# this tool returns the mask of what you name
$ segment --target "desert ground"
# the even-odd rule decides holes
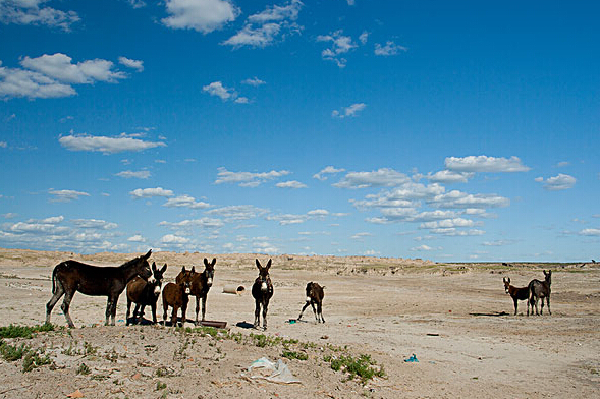
[[[125,326],[126,296],[120,295],[116,327],[103,326],[106,298],[75,294],[69,311],[77,328],[68,330],[58,302],[51,316],[55,331],[38,333],[32,338],[3,338],[3,344],[17,346],[23,344],[48,357],[49,362],[24,373],[22,360],[0,360],[0,398],[52,398],[69,397],[104,398],[218,398],[222,397],[409,398],[497,397],[502,398],[599,397],[600,389],[600,266],[592,264],[442,264],[419,260],[350,257],[246,254],[217,254],[157,252],[150,258],[160,266],[167,262],[166,281],[172,281],[183,266],[203,270],[203,258],[217,258],[214,284],[208,296],[207,320],[228,322],[225,330],[194,329],[195,299],[189,300],[186,329],[148,325]],[[118,265],[141,254],[98,253],[89,255],[0,248],[0,326],[36,326],[45,322],[45,305],[51,296],[51,274],[54,266],[70,258],[95,265]],[[504,291],[502,277],[510,277],[512,285],[525,286],[532,278],[543,279],[542,269],[552,270],[551,317],[544,308],[544,316],[526,317],[526,301],[519,302],[518,316],[513,316],[513,301]],[[272,258],[271,276],[275,291],[269,307],[267,331],[254,330],[247,325],[254,322],[254,301],[249,290],[258,273],[255,263],[257,257],[262,262]],[[330,359],[370,355],[384,375],[363,381],[331,368]],[[326,323],[317,325],[312,309],[307,309],[302,322],[293,323],[305,301],[305,285],[311,280],[326,286],[323,313]],[[299,383],[285,384],[254,377],[270,373],[246,368],[263,356],[274,362],[281,358]],[[223,286],[245,286],[242,295],[223,293]],[[305,355],[306,360],[282,356],[285,352]],[[419,362],[404,362],[415,353]],[[157,315],[162,321],[161,305]],[[145,319],[151,319],[148,307]]]

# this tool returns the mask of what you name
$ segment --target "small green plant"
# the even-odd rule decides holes
[[[155,373],[156,377],[169,377],[173,375],[174,374],[174,370],[165,366],[161,366],[157,368]]]
[[[13,345],[8,344],[2,341],[0,344],[0,354],[2,358],[8,361],[14,361],[22,358],[30,349],[29,347],[23,344],[19,346]]]
[[[85,354],[86,356],[90,355],[94,355],[97,353],[97,349],[99,348],[93,346],[90,342],[89,344],[86,340],[86,342],[84,342]]]
[[[156,391],[162,390],[167,388],[167,384],[165,383],[163,383],[159,381],[157,382]]]
[[[308,359],[308,354],[303,352],[299,352],[287,350],[283,350],[282,355],[284,357],[289,359],[306,360]]]
[[[369,380],[376,376],[381,378],[385,377],[383,366],[377,366],[376,362],[368,354],[364,354],[355,359],[350,355],[341,355],[338,357],[329,355],[324,357],[324,360],[329,363],[332,369],[336,371],[341,371],[348,374],[348,380],[352,380],[356,377],[360,378],[362,383],[365,384]]]
[[[78,367],[76,371],[76,374],[79,375],[87,375],[91,374],[91,369],[85,363],[81,363]]]
[[[273,337],[267,336],[263,334],[250,334],[250,336],[256,346],[260,347],[273,346],[280,344],[287,345],[299,343],[297,339],[284,339],[280,337]]]
[[[31,372],[35,368],[45,364],[49,364],[52,362],[48,356],[43,356],[36,351],[29,351],[24,355],[22,369],[22,373]]]
[[[55,329],[54,325],[50,324],[39,325],[30,327],[31,326],[16,326],[12,324],[6,327],[0,327],[0,338],[33,338],[35,333],[44,332],[54,331]]]

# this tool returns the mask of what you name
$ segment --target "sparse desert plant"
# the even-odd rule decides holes
[[[162,390],[167,388],[167,384],[165,383],[161,383],[163,382],[158,381],[156,387],[156,391]]]
[[[23,373],[30,372],[35,368],[45,364],[49,364],[52,362],[48,356],[43,356],[36,351],[28,351],[24,356],[23,360],[22,371]]]
[[[16,326],[11,324],[5,327],[0,327],[0,338],[33,338],[35,333],[53,331],[55,330],[54,325],[50,324],[47,324],[35,326]]]
[[[14,361],[22,358],[30,349],[29,347],[23,344],[19,346],[9,344],[3,341],[0,344],[0,354],[2,358],[8,361]]]
[[[283,350],[282,355],[284,357],[289,359],[306,360],[308,359],[308,354],[303,352],[299,352],[288,350]]]
[[[91,374],[91,369],[85,363],[81,363],[78,367],[76,371],[76,374],[79,375],[87,375]]]
[[[383,366],[378,366],[376,362],[368,354],[364,354],[354,359],[351,355],[341,355],[338,357],[329,355],[324,357],[324,360],[329,363],[332,369],[336,371],[341,371],[348,374],[348,380],[352,380],[356,377],[360,378],[362,383],[364,384],[374,377],[378,377],[382,378],[385,377]]]

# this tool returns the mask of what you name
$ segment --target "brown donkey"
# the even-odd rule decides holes
[[[216,263],[215,257],[210,264],[206,258],[204,260],[205,270],[201,273],[195,272],[195,266],[190,271],[186,271],[184,266],[176,278],[176,283],[183,281],[185,279],[190,282],[190,295],[196,296],[196,317],[195,324],[198,325],[198,320],[200,300],[202,298],[202,321],[205,321],[206,307],[207,296],[210,289],[212,287],[214,275],[214,267]]]
[[[267,330],[267,314],[269,301],[273,294],[273,286],[269,274],[269,270],[273,261],[269,260],[266,267],[262,267],[258,259],[257,258],[256,263],[259,270],[259,274],[254,283],[252,289],[252,294],[255,299],[256,304],[254,328],[258,328],[260,324],[260,311],[262,305],[263,329]]]
[[[551,315],[550,304],[551,282],[551,276],[552,272],[550,270],[547,272],[543,270],[545,277],[544,283],[536,279],[532,280],[529,284],[530,294],[529,299],[532,309],[533,314],[533,307],[535,304],[536,315],[543,315],[544,299],[545,297],[547,303],[549,315]],[[541,297],[541,310],[538,314],[538,301]]]
[[[161,291],[163,277],[167,267],[165,263],[161,270],[157,270],[156,263],[153,263],[152,268],[153,275],[147,281],[138,276],[131,280],[127,285],[126,292],[127,300],[126,325],[130,324],[129,316],[131,304],[134,303],[135,307],[133,313],[133,318],[134,322],[141,322],[143,318],[146,305],[150,305],[152,310],[153,322],[155,324],[157,323],[156,310],[157,301]]]
[[[514,314],[516,317],[517,309],[517,300],[528,300],[529,298],[529,286],[520,288],[515,287],[510,284],[510,278],[503,278],[504,288],[505,286],[505,292],[511,296],[513,300],[514,306]],[[529,316],[529,301],[527,303],[527,316]]]
[[[60,263],[54,269],[52,274],[53,290],[53,296],[47,304],[46,323],[50,323],[50,318],[53,307],[63,294],[65,295],[61,308],[65,316],[69,328],[75,327],[69,315],[69,305],[75,292],[77,291],[87,295],[108,297],[106,311],[106,325],[109,325],[109,316],[111,320],[110,325],[115,325],[115,317],[118,298],[128,282],[139,275],[146,280],[153,274],[147,261],[153,251],[149,249],[148,253],[132,260],[118,267],[100,267],[88,265],[71,260]]]
[[[322,303],[324,296],[324,288],[317,283],[313,282],[309,282],[306,287],[306,302],[299,316],[298,315],[298,320],[301,320],[303,316],[303,313],[308,306],[311,305],[317,321],[317,323],[325,323],[322,313]],[[315,304],[317,305],[315,310]]]
[[[166,325],[167,313],[168,307],[171,306],[172,310],[171,320],[172,326],[176,326],[177,320],[177,312],[180,307],[181,309],[181,326],[184,326],[186,319],[186,310],[188,302],[188,297],[190,292],[189,281],[185,280],[177,284],[169,283],[164,287],[162,294],[163,304],[163,324]]]

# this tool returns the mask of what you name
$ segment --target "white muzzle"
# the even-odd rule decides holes
[[[268,287],[266,282],[262,282],[261,287],[261,291],[267,291]]]
[[[161,288],[158,286],[156,286],[154,290],[154,293],[157,297],[160,294]]]
[[[150,284],[154,284],[156,281],[156,280],[154,276],[150,276],[148,279],[148,283]]]
[[[211,287],[213,282],[212,279],[213,278],[208,278],[207,280],[207,284],[210,288]]]
[[[189,288],[185,288],[184,293],[189,295],[190,291],[190,289]]]
[[[306,299],[307,302],[311,302],[311,297],[307,296]]]

